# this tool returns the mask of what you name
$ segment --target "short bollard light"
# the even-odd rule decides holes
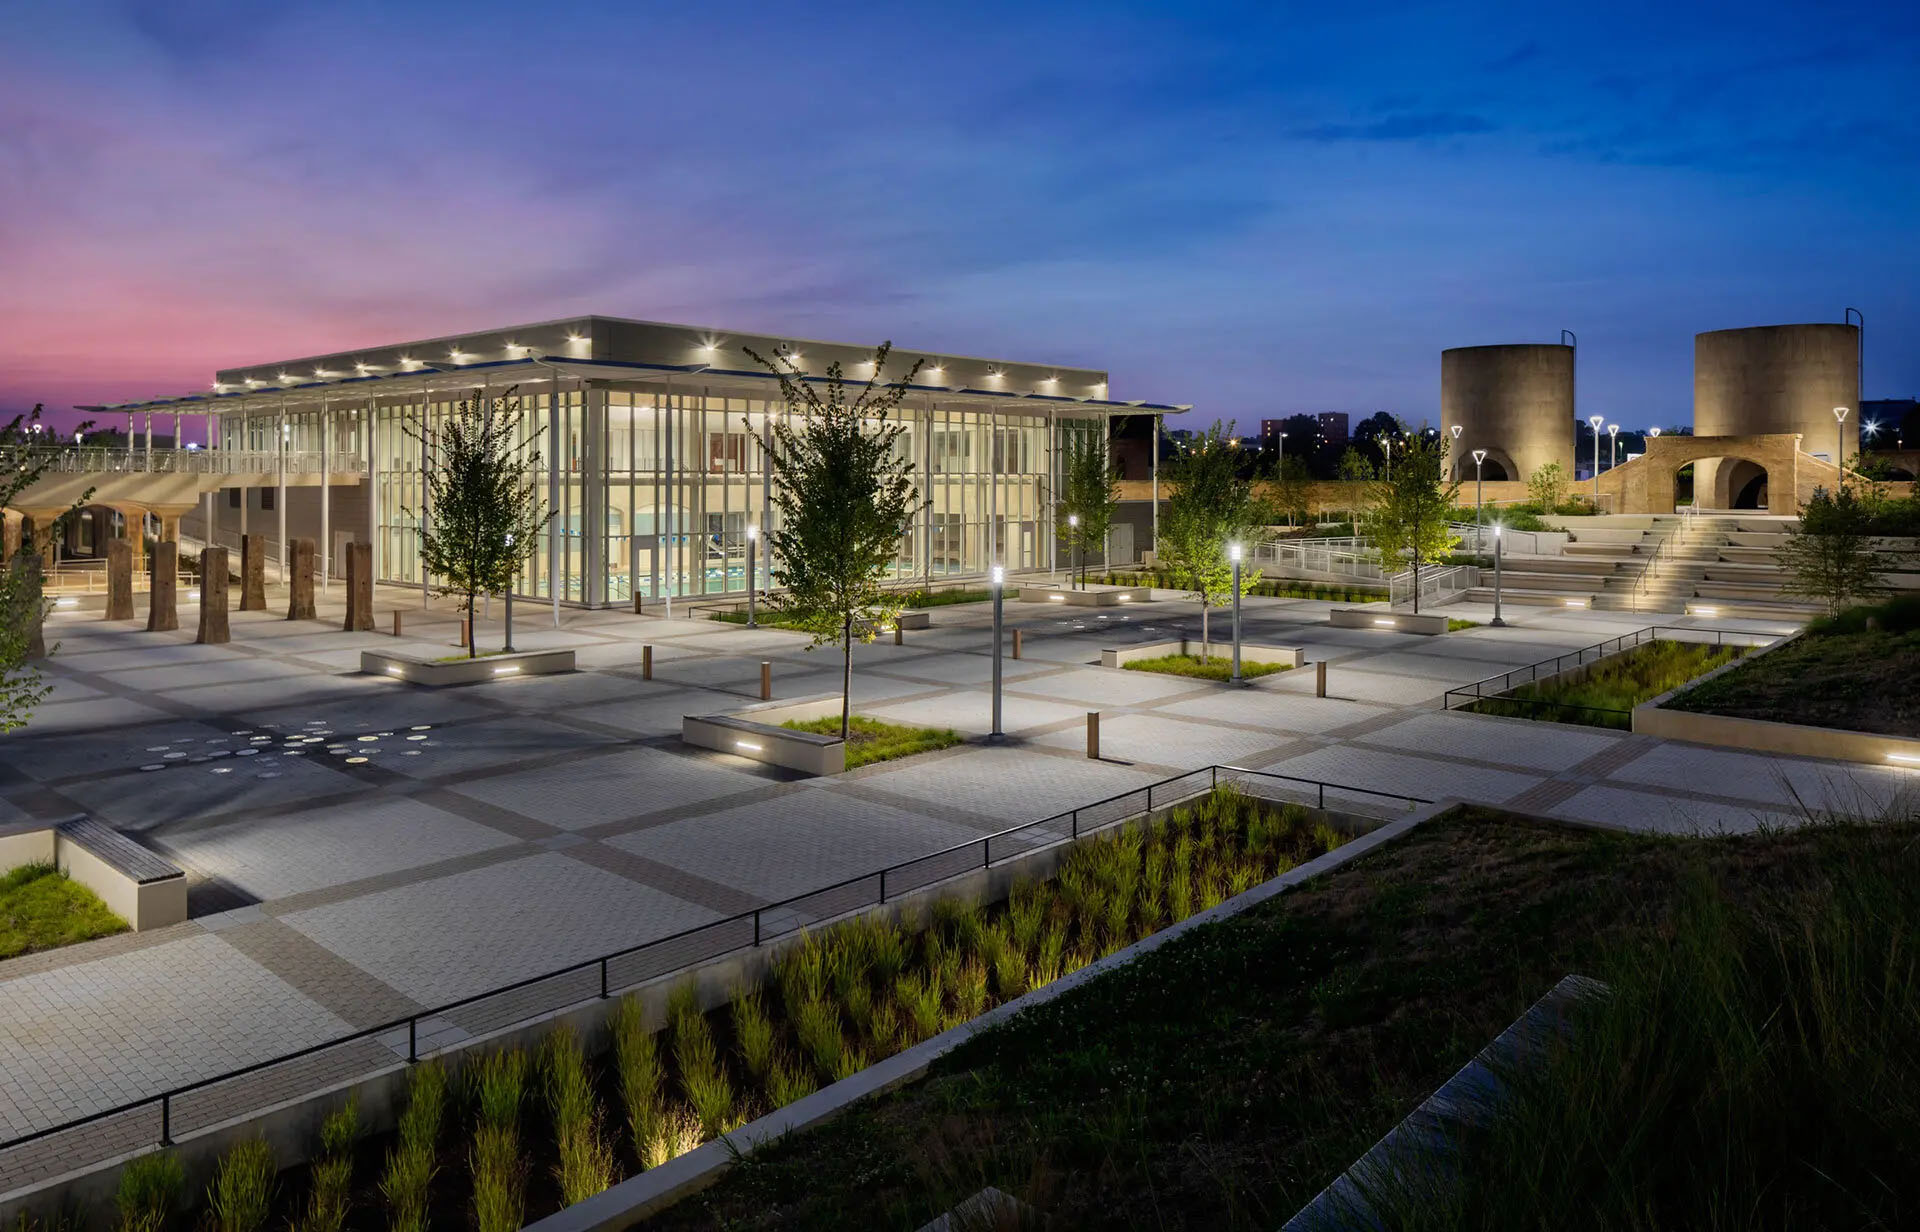
[[[1089,759],[1100,760],[1100,711],[1091,711],[1086,713],[1087,749],[1087,755]]]
[[[771,700],[772,691],[771,674],[772,665],[770,661],[760,661],[760,690],[761,700]]]
[[[642,651],[642,675],[643,681],[651,681],[653,677],[653,647],[649,644],[643,644]]]
[[[1316,661],[1316,676],[1315,695],[1319,698],[1326,698],[1327,660]]]

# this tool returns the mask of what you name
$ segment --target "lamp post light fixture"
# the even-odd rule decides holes
[[[1464,430],[1464,426],[1459,424],[1454,424],[1448,429],[1453,445],[1457,447],[1458,442]],[[1456,461],[1454,473],[1457,475],[1457,463]]]
[[[750,523],[746,529],[747,542],[746,563],[746,583],[748,595],[748,611],[747,628],[757,628],[756,593],[757,572],[755,551],[758,535],[758,526]]]
[[[1609,470],[1618,466],[1617,447],[1617,440],[1619,429],[1619,424],[1610,424],[1606,426],[1610,437],[1609,460]]]
[[[989,743],[1002,743],[1005,739],[1002,728],[1002,698],[1003,600],[1005,573],[1003,565],[993,565],[990,576],[993,595],[993,633],[991,721],[991,732],[988,738]]]
[[[1495,610],[1490,627],[1506,627],[1502,616],[1502,567],[1503,545],[1503,526],[1498,522],[1494,523],[1495,542]]]
[[[1231,682],[1237,685],[1242,683],[1241,665],[1241,573],[1243,554],[1242,546],[1238,541],[1228,545],[1228,552],[1232,567],[1232,643]]]
[[[512,608],[514,584],[511,579],[504,589],[503,602],[503,619],[504,633],[503,652],[512,653],[514,649],[512,642]],[[505,535],[505,543],[510,548],[513,542],[513,536],[510,532]]]
[[[1594,415],[1589,417],[1588,422],[1593,431],[1594,440],[1593,449],[1593,477],[1594,511],[1599,514],[1600,491],[1599,478],[1600,471],[1599,462],[1599,446],[1598,439],[1604,420],[1604,416]]]
[[[1836,466],[1841,470],[1841,485],[1844,486],[1844,423],[1850,408],[1842,406],[1833,407],[1833,413],[1836,419]]]
[[[1391,453],[1392,439],[1390,435],[1380,438],[1383,453],[1384,469],[1384,478],[1389,482],[1391,478]]]
[[[1084,589],[1084,571],[1079,568],[1079,563],[1084,557],[1078,537],[1077,529],[1079,524],[1079,518],[1077,514],[1070,514],[1068,519],[1070,530],[1070,536],[1073,546],[1074,556],[1070,561],[1070,580],[1076,573],[1080,575],[1079,588]]]
[[[1471,453],[1476,466],[1476,551],[1480,547],[1479,530],[1483,522],[1483,464],[1488,452],[1486,449],[1476,449]]]

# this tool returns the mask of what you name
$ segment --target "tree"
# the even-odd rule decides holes
[[[1378,473],[1372,462],[1358,449],[1350,446],[1344,452],[1339,462],[1338,477],[1350,484],[1367,484],[1372,482]],[[1349,522],[1358,522],[1358,501],[1349,507]]]
[[[51,692],[33,661],[49,652],[44,644],[43,624],[52,606],[44,594],[44,565],[32,542],[23,541],[16,556],[0,565],[0,733],[26,725],[35,707]],[[54,464],[58,449],[72,444],[41,425],[42,406],[37,404],[29,415],[16,415],[0,429],[0,506],[13,506],[21,494],[33,486]],[[91,488],[53,522],[57,524],[91,499]],[[75,435],[87,432],[92,424],[83,422]],[[36,526],[36,535],[46,531]]]
[[[1564,467],[1555,460],[1537,468],[1527,480],[1527,485],[1530,502],[1536,506],[1539,513],[1550,514],[1566,501],[1570,488],[1570,479]]]
[[[824,389],[800,378],[799,370],[783,355],[772,362],[749,349],[746,354],[778,377],[787,404],[805,413],[800,428],[778,422],[773,431],[774,504],[780,525],[766,536],[774,582],[785,591],[774,602],[783,616],[813,633],[813,645],[837,644],[843,651],[842,740],[849,739],[852,654],[855,641],[872,641],[879,626],[896,618],[901,604],[882,586],[913,515],[925,506],[914,489],[914,465],[896,445],[905,425],[888,419],[906,396],[924,361],[917,361],[897,383],[881,382],[892,344],[886,341],[874,352],[868,380],[850,400],[839,362],[829,365]]]
[[[1304,522],[1310,513],[1311,481],[1310,469],[1306,461],[1299,457],[1287,456],[1280,463],[1272,488],[1275,506],[1286,516],[1290,527],[1297,519]]]
[[[520,400],[512,388],[496,399],[479,395],[462,401],[437,432],[409,426],[407,431],[423,444],[429,518],[422,518],[421,561],[429,576],[441,579],[437,588],[442,595],[459,595],[468,617],[468,657],[478,655],[473,625],[478,597],[509,589],[523,563],[537,548],[537,538],[553,515],[544,506],[534,474],[541,463],[536,444],[543,428],[521,429]]]
[[[1819,487],[1801,513],[1799,524],[1777,554],[1793,575],[1783,591],[1826,602],[1831,616],[1856,603],[1884,595],[1889,589],[1881,575],[1893,567],[1891,556],[1873,547],[1870,505],[1851,489],[1843,488],[1834,495]]]
[[[1238,474],[1239,457],[1229,443],[1232,425],[1217,423],[1190,441],[1172,460],[1167,472],[1172,489],[1160,530],[1160,556],[1177,588],[1190,591],[1202,606],[1202,660],[1210,656],[1210,609],[1232,598],[1232,568],[1227,546],[1237,542],[1249,553],[1270,519],[1267,508],[1255,497],[1252,481]],[[1255,585],[1261,576],[1258,570],[1242,569],[1241,594]]]
[[[1419,611],[1419,580],[1421,563],[1446,555],[1460,540],[1449,530],[1451,512],[1459,495],[1460,482],[1445,482],[1445,463],[1451,440],[1438,434],[1419,433],[1409,436],[1402,445],[1400,461],[1388,477],[1373,483],[1371,507],[1364,517],[1364,533],[1370,538],[1383,569],[1394,573],[1404,559],[1412,562],[1414,612]]]
[[[1111,454],[1105,434],[1101,432],[1076,432],[1067,441],[1056,532],[1069,548],[1079,552],[1081,585],[1084,589],[1086,554],[1095,545],[1104,545],[1116,512],[1119,494]]]

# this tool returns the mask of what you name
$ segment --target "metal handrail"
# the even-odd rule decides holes
[[[1479,569],[1474,566],[1429,566],[1420,572],[1418,592],[1421,599],[1437,606],[1456,601],[1478,584]],[[1414,590],[1412,569],[1393,574],[1389,579],[1389,606],[1396,606],[1410,599]]]
[[[1671,634],[1712,634],[1715,647],[1727,644],[1729,638],[1750,639],[1730,644],[1749,646],[1767,645],[1778,639],[1777,635],[1758,634],[1737,630],[1710,629],[1694,626],[1651,626],[1465,685],[1447,690],[1442,696],[1442,709],[1455,709],[1476,701],[1497,698],[1504,701],[1524,700],[1501,696],[1518,686],[1549,678]],[[1668,637],[1677,641],[1703,641],[1704,637]]]
[[[1425,798],[1242,767],[1213,764],[870,872],[849,878],[743,912],[510,983],[328,1040],[47,1127],[0,1142],[3,1152],[115,1117],[157,1106],[162,1120],[157,1146],[172,1146],[173,1103],[178,1098],[333,1049],[407,1029],[409,1064],[419,1061],[418,1030],[420,1022],[567,976],[598,969],[598,999],[609,999],[616,988],[610,983],[609,964],[651,950],[660,949],[707,932],[752,926],[751,944],[735,943],[618,988],[665,976],[734,951],[758,946],[860,908],[889,902],[889,876],[894,877],[893,896],[922,889],[974,869],[996,864],[995,843],[1033,830],[1066,824],[1068,843],[1113,828],[1219,787],[1223,772],[1234,782],[1270,780],[1313,788],[1316,808],[1325,809],[1328,791],[1397,802],[1409,809],[1434,802]],[[875,881],[876,896],[832,907],[811,920],[787,918],[808,901]],[[900,873],[958,855],[969,855],[977,848],[981,859],[903,886],[897,884]],[[1082,827],[1082,816],[1137,796],[1143,805]],[[1028,844],[1000,852],[999,861],[1034,850],[1044,844]],[[1165,792],[1179,784],[1186,784],[1169,798]],[[111,1148],[116,1152],[126,1150],[124,1141]]]

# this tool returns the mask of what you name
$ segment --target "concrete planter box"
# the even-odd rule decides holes
[[[1797,633],[1759,651],[1728,664],[1634,708],[1631,720],[1633,732],[1706,745],[1776,754],[1845,760],[1876,765],[1920,769],[1920,739],[1665,708],[1667,702],[1685,691],[1794,642],[1804,634]]]
[[[1444,614],[1396,612],[1385,607],[1334,609],[1329,611],[1328,622],[1331,627],[1346,628],[1364,628],[1425,635],[1436,635],[1447,633],[1448,617]]]
[[[1197,639],[1178,639],[1121,648],[1108,648],[1101,651],[1101,666],[1111,668],[1122,668],[1126,663],[1178,654],[1199,654],[1201,645]],[[1303,648],[1251,644],[1243,642],[1241,646],[1242,663],[1278,664],[1290,668],[1299,668],[1304,662]],[[1232,649],[1230,638],[1226,640],[1214,639],[1210,645],[1213,656],[1231,659]]]
[[[30,864],[51,864],[74,881],[95,893],[105,905],[137,931],[166,927],[188,919],[187,884],[183,870],[103,824],[82,816],[54,825],[32,823],[0,833],[0,873]]]
[[[1151,598],[1151,587],[1104,587],[1075,590],[1065,586],[1037,586],[1023,585],[1018,589],[1017,599],[1025,603],[1056,603],[1071,606],[1105,607],[1128,603],[1148,602]]]
[[[364,674],[389,676],[409,683],[433,687],[479,683],[517,676],[571,672],[575,670],[575,652],[571,648],[521,652],[441,662],[418,656],[385,651],[367,650],[362,652],[360,670]]]
[[[683,717],[682,742],[817,776],[837,775],[845,771],[845,744],[837,737],[781,727],[787,721],[813,719],[840,714],[841,695],[823,695],[815,698],[765,703],[730,712]]]

